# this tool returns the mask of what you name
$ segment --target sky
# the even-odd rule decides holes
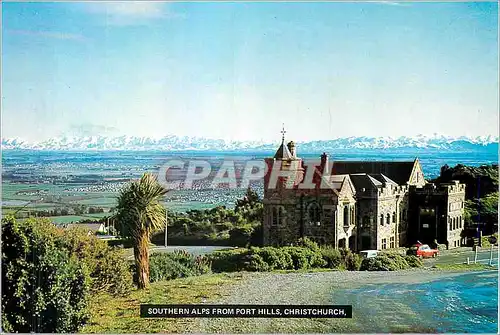
[[[19,137],[28,141],[40,141],[59,136],[124,135],[159,137],[168,135],[195,136],[233,140],[277,140],[284,122],[288,138],[303,141],[355,136],[401,136],[428,135],[467,136],[498,135],[498,4],[494,2],[472,3],[418,3],[377,1],[360,3],[324,2],[313,3],[283,2],[245,2],[235,3],[213,2],[108,2],[2,3],[2,138]]]

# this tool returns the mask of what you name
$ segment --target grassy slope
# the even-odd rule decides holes
[[[184,333],[190,329],[193,319],[148,319],[139,317],[140,304],[162,304],[201,303],[203,299],[212,300],[222,295],[222,286],[229,285],[239,280],[240,274],[212,274],[153,283],[148,291],[135,290],[127,297],[113,297],[106,294],[99,295],[91,301],[91,318],[87,325],[80,331],[84,333],[158,333],[162,332],[173,333]]]

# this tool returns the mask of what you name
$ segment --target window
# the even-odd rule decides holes
[[[272,225],[275,226],[279,225],[283,225],[287,222],[285,222],[286,217],[284,208],[280,206],[274,206],[276,207],[272,207]]]
[[[382,213],[380,216],[380,225],[383,225],[384,223],[384,216]]]
[[[386,239],[382,239],[382,248],[380,249],[387,249],[387,240]]]
[[[349,206],[344,206],[344,226],[349,226],[349,217],[350,215]]]
[[[314,202],[309,205],[308,213],[309,217],[309,221],[312,223],[316,223],[321,221],[321,217],[320,208],[318,204]]]
[[[279,223],[281,225],[285,225],[286,223],[285,218],[286,220],[286,217],[285,212],[283,207],[279,207],[278,213],[279,215],[278,214],[279,219],[278,217]]]
[[[396,223],[396,212],[393,212],[392,218],[392,222],[395,223]]]
[[[453,219],[449,218],[449,229],[451,232],[452,228],[452,220]]]
[[[386,217],[386,223],[389,224],[390,224],[391,220],[390,222],[390,214],[388,213]]]
[[[392,237],[390,237],[390,248],[395,248],[395,239],[392,235]]]
[[[278,223],[278,209],[276,207],[272,207],[272,225],[275,225],[275,227]]]

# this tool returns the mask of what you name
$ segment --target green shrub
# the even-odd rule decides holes
[[[210,262],[205,258],[201,256],[196,257],[184,251],[176,251],[172,253],[153,253],[150,257],[150,282],[165,280],[169,280],[179,278],[200,275],[211,272]]]
[[[249,245],[251,240],[254,229],[251,225],[245,225],[243,226],[234,228],[229,231],[229,241],[231,245],[238,246],[244,246],[242,247]]]
[[[405,256],[405,258],[406,261],[410,267],[415,268],[423,267],[423,262],[421,259],[414,255],[409,255]]]
[[[303,237],[305,238],[300,238],[298,241],[297,246],[307,248],[315,252],[319,252],[320,250],[320,248],[317,243],[313,241],[307,237]]]
[[[68,251],[58,246],[56,243],[62,232],[47,220],[31,219],[23,222],[17,221],[12,217],[8,217],[2,220],[2,321],[10,331],[25,333],[33,332],[40,333],[75,333],[84,324],[88,317],[87,307],[89,294],[90,278],[85,263],[75,257],[71,257]]]
[[[256,253],[252,253],[254,254],[247,254],[244,258],[244,266],[245,270],[250,271],[256,271],[263,272],[271,270],[269,264],[265,262],[263,258],[258,254]]]
[[[88,234],[84,229],[74,228],[64,231],[57,241],[58,246],[68,250],[70,254],[84,262],[90,274],[91,280],[91,288],[93,292],[107,292],[112,294],[123,295],[129,292],[133,286],[132,275],[130,271],[129,264],[125,258],[122,250],[117,248],[110,248],[106,242]]]
[[[326,261],[324,260],[319,252],[317,253],[308,248],[300,247],[284,247],[283,249],[291,256],[295,270],[300,270],[312,268],[320,268],[326,266]]]
[[[219,250],[214,252],[206,256],[211,263],[212,271],[217,272],[231,272],[240,271],[244,270],[244,256],[250,251],[245,248],[237,248],[239,249]]]
[[[250,252],[255,253],[262,257],[263,260],[268,264],[269,270],[275,270],[275,269],[279,270],[294,269],[293,261],[291,255],[281,248],[269,247],[262,248],[252,248]]]
[[[410,256],[403,256],[399,254],[395,253],[384,253],[380,254],[376,257],[364,259],[361,263],[360,270],[363,271],[393,271],[409,269],[410,265],[407,261],[407,259],[411,259],[412,262],[414,262]]]
[[[404,270],[410,268],[409,264],[407,262],[403,256],[397,253],[389,252],[381,255],[381,257],[385,258],[385,257],[390,261],[386,261],[391,271],[400,270]],[[385,262],[385,259],[382,261]]]
[[[320,252],[324,261],[326,262],[325,267],[333,269],[340,269],[343,263],[343,260],[340,251],[330,246],[324,246],[320,248]]]
[[[382,261],[381,257],[377,256],[378,257],[367,258],[363,259],[363,260],[360,267],[360,271],[390,271],[388,267],[382,263]]]
[[[164,280],[169,280],[184,277],[195,275],[190,269],[169,257],[168,258],[168,254],[155,253],[150,256],[150,282],[154,282]]]
[[[346,270],[353,271],[358,271],[361,265],[362,259],[362,257],[361,256],[357,254],[354,254],[351,252],[347,254],[345,258],[345,266]]]

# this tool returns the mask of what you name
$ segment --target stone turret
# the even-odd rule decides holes
[[[292,156],[292,158],[297,158],[296,151],[296,147],[294,142],[293,141],[289,141],[287,145],[288,149],[290,152]]]

